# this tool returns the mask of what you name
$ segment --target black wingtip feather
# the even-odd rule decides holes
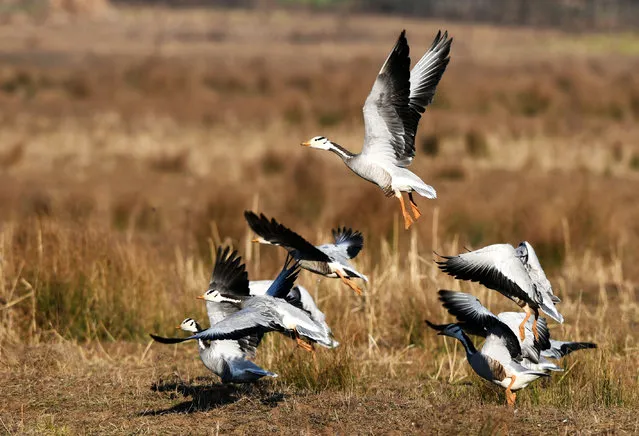
[[[242,258],[236,250],[231,250],[228,246],[224,248],[220,247],[217,248],[215,263],[209,285],[209,289],[213,289],[217,288],[225,293],[247,296],[249,295],[249,288],[248,275],[244,264]]]
[[[588,342],[569,342],[571,343],[562,344],[561,349],[561,353],[563,357],[575,351],[586,349],[594,349],[598,348],[597,344]]]
[[[258,215],[246,210],[245,215],[248,224],[255,233],[272,244],[282,246],[286,248],[290,253],[292,251],[296,258],[305,260],[327,262],[331,260],[327,255],[322,252],[301,236],[277,221],[273,218],[269,219],[263,214]]]
[[[170,338],[158,336],[159,335],[150,334],[150,336],[154,341],[165,344],[174,344],[183,342],[189,339],[190,338]]]
[[[332,229],[333,237],[336,245],[344,244],[348,244],[347,253],[351,259],[357,256],[362,249],[364,245],[364,239],[362,234],[358,231],[351,228],[341,227],[336,228],[338,229]]]
[[[299,262],[289,255],[286,259],[285,263],[282,269],[267,291],[267,295],[278,298],[285,298],[294,285],[300,272],[300,266]]]

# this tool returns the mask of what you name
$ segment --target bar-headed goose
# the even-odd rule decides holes
[[[525,310],[526,315],[523,319],[519,329],[520,337],[524,339],[524,326],[534,312],[533,334],[538,338],[537,329],[537,321],[540,310],[559,323],[563,323],[563,317],[557,310],[554,304],[560,302],[559,298],[554,295],[550,283],[545,275],[533,248],[528,242],[524,241],[515,249],[511,244],[496,244],[455,256],[441,256],[445,260],[436,262],[441,270],[458,279],[474,281],[499,292],[513,301]]]
[[[349,261],[358,255],[364,244],[363,237],[360,232],[345,228],[332,229],[334,242],[317,246],[313,245],[298,234],[278,222],[273,218],[269,220],[264,214],[258,215],[250,211],[245,211],[245,217],[250,227],[259,236],[253,241],[264,244],[277,245],[284,247],[292,257],[299,261],[301,267],[312,272],[331,278],[339,278],[359,295],[363,292],[354,282],[351,278],[359,278],[368,283],[368,278],[353,267]]]
[[[437,325],[426,321],[429,326],[445,335],[451,336],[460,340],[466,349],[468,361],[478,375],[507,389],[506,396],[509,404],[514,405],[515,395],[512,391],[522,388],[539,377],[539,373],[548,375],[552,371],[563,371],[563,369],[547,359],[548,357],[558,359],[578,349],[596,348],[596,344],[581,342],[565,342],[552,340],[544,318],[540,318],[537,325],[540,338],[535,340],[529,333],[522,341],[516,334],[525,315],[520,312],[505,312],[495,315],[483,306],[476,297],[466,293],[443,290],[439,290],[440,299],[450,314],[456,317],[458,322],[454,324]],[[475,335],[487,338],[480,352],[493,359],[483,359],[473,354],[474,346],[466,334]],[[498,357],[505,358],[505,352],[500,355],[491,350],[500,343],[509,351],[510,362],[506,356],[506,365]],[[504,378],[507,378],[511,369],[514,378],[507,383],[512,385],[509,391],[502,377],[501,368],[494,361],[496,360],[505,369]],[[518,385],[517,382],[523,374],[529,381],[524,385]],[[532,332],[532,320],[528,319],[525,326],[527,332]],[[483,363],[489,366],[482,368]],[[525,369],[530,373],[521,372]],[[532,373],[537,373],[534,379]],[[517,374],[518,369],[522,374]]]
[[[525,351],[515,331],[506,323],[486,309],[475,298],[474,302],[461,300],[459,306],[458,317],[459,323],[439,325],[426,321],[429,326],[439,332],[438,334],[453,337],[459,340],[465,348],[468,362],[474,371],[481,377],[506,389],[507,405],[514,406],[516,398],[515,391],[522,389],[532,382],[541,377],[548,376],[549,367],[541,368],[531,368],[526,365],[535,354],[534,348],[526,347]],[[464,330],[487,337],[481,349],[477,350]],[[539,356],[538,349],[535,355]]]
[[[394,47],[381,68],[363,107],[365,134],[363,148],[359,154],[355,154],[322,136],[316,136],[301,145],[331,151],[338,155],[351,170],[359,176],[379,186],[387,196],[394,196],[399,199],[406,230],[414,222],[406,209],[402,193],[407,191],[412,212],[416,220],[421,216],[412,196],[413,192],[430,199],[437,198],[435,189],[421,180],[417,175],[407,169],[415,155],[415,137],[419,121],[426,107],[432,102],[436,88],[449,62],[449,56],[452,39],[445,33],[438,32],[430,48],[411,70],[410,66],[409,47],[403,30]]]
[[[519,343],[522,350],[523,365],[531,369],[538,369],[556,371],[563,370],[551,362],[547,358],[559,359],[577,350],[592,348],[596,348],[596,344],[587,342],[568,342],[551,339],[549,330],[544,317],[539,317],[537,325],[539,340],[530,334],[532,330],[533,320],[529,318],[525,325],[526,336],[524,340],[519,339]],[[465,293],[446,290],[439,290],[440,299],[449,313],[457,318],[459,322],[457,324],[461,326],[467,334],[486,337],[486,330],[476,330],[477,323],[472,322],[480,316],[495,316],[479,302],[475,296]],[[498,319],[508,326],[513,332],[517,332],[525,314],[521,312],[503,312],[496,315]]]
[[[277,374],[271,372],[263,369],[248,359],[254,352],[254,347],[243,347],[247,343],[243,341],[230,341],[228,340],[218,341],[198,340],[198,349],[200,357],[205,367],[220,377],[223,383],[247,383],[254,382],[265,376],[272,377],[277,377]],[[203,331],[198,322],[191,318],[186,318],[177,328],[193,334]],[[236,342],[238,343],[239,347],[235,346]]]
[[[295,338],[300,346],[308,351],[312,351],[312,346],[300,338],[331,348],[337,346],[329,330],[312,320],[307,313],[287,302],[283,297],[287,295],[299,271],[299,266],[296,261],[292,266],[288,261],[282,271],[264,296],[253,296],[230,294],[225,294],[216,289],[210,289],[201,297],[207,301],[234,305],[238,310],[207,329],[185,338],[159,338],[154,335],[150,335],[155,339],[165,343],[176,343],[191,340],[208,340],[237,339],[252,335],[260,336],[271,331],[279,331]]]
[[[505,326],[494,326],[488,329],[487,338],[481,350],[477,350],[474,345],[461,326],[457,324],[436,325],[427,321],[428,325],[439,332],[438,335],[445,335],[458,339],[465,348],[468,362],[476,373],[483,378],[506,389],[507,405],[514,406],[516,398],[515,391],[522,389],[532,382],[541,377],[548,376],[548,373],[542,370],[530,370],[517,361],[517,347],[510,347],[514,342],[502,337],[507,335]],[[516,342],[516,335],[511,332],[512,336]]]

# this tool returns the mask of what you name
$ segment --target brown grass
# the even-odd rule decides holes
[[[478,433],[633,432],[638,428],[637,346],[639,258],[633,248],[639,243],[636,102],[639,92],[633,39],[623,38],[623,50],[614,38],[568,37],[560,33],[353,16],[346,19],[306,14],[118,9],[116,22],[96,22],[90,35],[79,22],[56,28],[46,23],[30,33],[11,25],[0,27],[0,38],[6,45],[0,83],[0,389],[7,399],[0,404],[0,428],[15,433],[217,432],[456,433],[463,429]],[[186,315],[206,319],[203,306],[193,298],[206,286],[215,245],[231,243],[245,255],[252,279],[273,278],[285,257],[276,248],[251,246],[242,211],[253,208],[272,215],[314,241],[328,240],[330,228],[345,224],[362,230],[367,243],[356,264],[372,281],[361,299],[335,281],[302,273],[301,282],[315,294],[342,346],[335,351],[318,350],[316,362],[284,338],[271,335],[261,347],[257,361],[281,377],[254,388],[221,388],[200,364],[192,346],[162,347],[148,342],[147,332],[166,334]],[[534,245],[559,296],[566,324],[551,326],[555,337],[598,342],[599,350],[576,353],[563,362],[568,371],[523,390],[516,415],[502,407],[503,394],[479,381],[466,364],[461,347],[424,329],[423,319],[448,320],[436,297],[437,288],[468,289],[494,310],[513,310],[513,306],[493,292],[448,278],[434,267],[432,250],[445,254],[497,242],[516,243],[524,238]],[[298,142],[320,133],[356,150],[362,136],[361,105],[398,29],[406,26],[414,55],[425,49],[436,28],[447,27],[455,37],[452,62],[420,130],[414,171],[438,189],[438,201],[419,201],[424,215],[411,232],[401,230],[397,203],[353,175],[332,156],[300,148]],[[603,39],[609,50],[597,50]]]

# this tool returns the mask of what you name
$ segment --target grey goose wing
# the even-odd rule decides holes
[[[413,118],[406,123],[411,122],[413,138],[421,115],[427,106],[432,103],[435,94],[436,88],[443,75],[450,60],[450,50],[453,39],[448,37],[448,32],[444,32],[438,31],[429,49],[415,65],[410,72],[410,99],[409,104],[413,112]]]
[[[185,339],[222,340],[230,339],[237,340],[252,334],[263,334],[270,331],[282,330],[282,328],[272,317],[256,308],[252,307],[247,307],[227,317],[223,320],[207,329],[197,333]]]
[[[514,332],[496,316],[482,305],[477,298],[469,294],[447,290],[441,290],[438,292],[440,300],[449,313],[459,320],[463,329],[465,326],[473,331],[482,331],[485,333],[481,336],[487,337],[492,334],[500,338],[504,343],[510,354],[511,358],[517,360],[522,357],[522,352],[519,340]]]

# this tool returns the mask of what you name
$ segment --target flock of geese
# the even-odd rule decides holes
[[[301,269],[341,281],[359,295],[363,292],[358,284],[369,280],[350,263],[364,246],[363,234],[348,227],[333,229],[333,242],[314,245],[273,218],[247,211],[244,218],[256,236],[254,242],[284,247],[288,254],[282,270],[274,280],[249,281],[245,265],[236,250],[219,247],[208,289],[199,298],[205,301],[210,327],[204,330],[195,319],[186,318],[177,328],[190,333],[185,337],[172,338],[150,335],[155,341],[167,344],[196,341],[202,363],[225,383],[247,383],[278,375],[253,363],[258,346],[266,333],[278,332],[289,337],[305,350],[313,352],[315,343],[330,349],[338,346],[324,315],[306,289],[295,282]],[[561,300],[555,295],[531,244],[522,241],[516,248],[509,244],[496,244],[454,256],[441,256],[437,263],[442,271],[458,279],[477,282],[513,300],[524,311],[493,314],[475,297],[466,293],[440,289],[439,298],[444,308],[456,319],[455,323],[443,324],[425,323],[440,334],[458,339],[465,349],[469,364],[480,377],[505,388],[507,404],[514,406],[517,391],[540,377],[548,377],[552,371],[562,371],[561,367],[548,359],[559,359],[576,350],[597,347],[592,343],[553,340],[541,312],[560,324],[564,321],[556,306]],[[361,153],[355,154],[322,136],[317,136],[301,145],[332,151],[357,175],[379,186],[385,194],[399,199],[406,230],[422,215],[413,199],[413,192],[428,198],[436,198],[436,190],[407,169],[415,156],[415,135],[421,115],[432,101],[438,84],[448,64],[452,38],[439,31],[430,48],[411,70],[408,44],[403,30],[384,64],[364,105],[365,137]],[[467,335],[481,336],[486,339],[479,351]],[[408,194],[410,214],[404,201],[403,192]]]

